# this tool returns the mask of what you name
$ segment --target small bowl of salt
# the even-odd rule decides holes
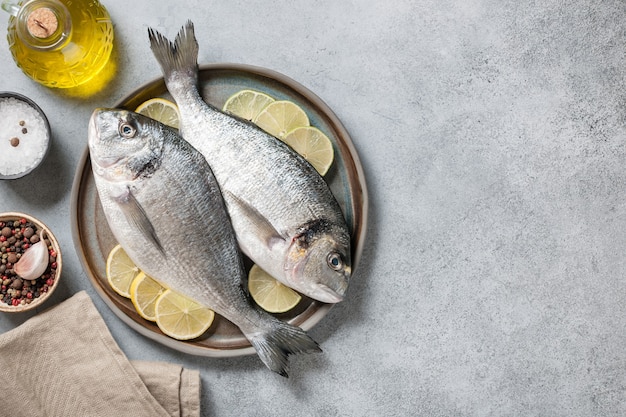
[[[43,161],[49,150],[50,136],[50,128],[48,120],[39,106],[30,99],[20,94],[11,92],[0,92],[0,144],[0,179],[14,179],[23,177],[34,170]]]

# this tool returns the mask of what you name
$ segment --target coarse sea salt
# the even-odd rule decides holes
[[[42,114],[35,108],[25,101],[12,97],[0,97],[0,178],[18,178],[28,173],[41,163],[48,149],[49,139],[49,131],[47,122]]]

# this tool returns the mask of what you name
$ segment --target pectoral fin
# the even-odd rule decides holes
[[[119,197],[117,200],[128,222],[137,228],[148,241],[155,245],[161,253],[165,254],[163,247],[157,235],[154,227],[147,215],[144,209],[135,197],[129,188],[126,193]]]
[[[227,190],[223,190],[224,197],[229,204],[236,206],[236,209],[249,219],[249,222],[255,230],[255,235],[260,237],[266,244],[270,248],[277,243],[286,241],[287,237],[282,234],[271,224],[269,220],[265,217],[255,208],[239,197]]]

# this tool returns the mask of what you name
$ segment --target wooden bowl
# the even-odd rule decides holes
[[[48,239],[52,248],[56,254],[56,271],[53,277],[54,281],[52,285],[48,287],[47,292],[42,293],[38,298],[33,298],[31,302],[27,304],[20,304],[16,306],[10,305],[0,300],[0,311],[12,313],[23,312],[32,310],[42,305],[51,295],[58,286],[62,268],[62,258],[61,249],[55,237],[49,228],[43,223],[37,219],[29,215],[18,212],[6,212],[0,214],[0,222],[19,221],[24,218],[27,223],[32,223],[36,228],[36,232],[45,231],[45,239]],[[45,273],[46,275],[50,270],[50,265]]]

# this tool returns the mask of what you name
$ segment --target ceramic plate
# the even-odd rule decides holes
[[[325,178],[341,206],[351,231],[353,268],[357,266],[363,245],[367,215],[367,193],[361,165],[350,137],[337,118],[324,102],[304,87],[289,78],[275,72],[256,67],[232,64],[217,64],[200,66],[199,83],[203,97],[208,103],[221,108],[229,96],[242,89],[249,88],[264,92],[277,99],[291,100],[301,106],[307,113],[313,126],[317,127],[327,134],[333,143],[336,159]],[[237,327],[225,319],[217,316],[211,328],[201,337],[190,341],[178,341],[163,335],[154,323],[144,320],[135,310],[130,300],[121,297],[109,287],[105,273],[105,266],[108,253],[116,244],[102,211],[92,174],[88,149],[85,150],[75,176],[72,193],[72,221],[74,244],[83,266],[96,290],[117,316],[138,332],[162,344],[183,352],[198,355],[219,357],[252,354],[254,350]],[[326,304],[304,297],[296,309],[276,316],[308,331],[325,316],[332,305]],[[117,103],[116,107],[133,110],[144,101],[157,96],[172,100],[161,77],[142,86]]]

